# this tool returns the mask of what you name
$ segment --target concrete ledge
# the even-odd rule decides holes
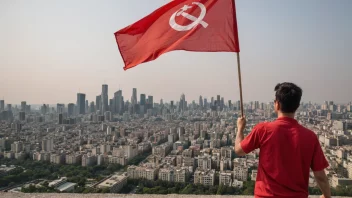
[[[108,194],[38,194],[10,193],[0,193],[0,197],[3,198],[68,198],[120,198],[235,198],[253,198],[253,196],[227,196],[221,195],[223,196],[217,195],[135,195],[137,194],[130,195]],[[310,198],[319,198],[319,196],[310,196]],[[339,197],[342,198],[349,198],[347,197]]]

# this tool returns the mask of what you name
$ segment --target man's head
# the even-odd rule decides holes
[[[285,82],[283,83],[279,83],[275,88],[275,93],[276,91],[275,98],[275,110],[277,113],[279,112],[287,114],[291,114],[295,113],[298,108],[299,107],[302,95],[302,89],[296,85],[292,83],[289,83]]]

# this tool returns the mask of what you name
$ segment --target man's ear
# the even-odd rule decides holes
[[[280,111],[281,107],[279,102],[275,102],[275,107],[276,111]]]

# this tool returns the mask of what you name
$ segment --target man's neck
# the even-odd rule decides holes
[[[278,118],[286,117],[294,119],[295,115],[295,113],[286,113],[278,112]]]

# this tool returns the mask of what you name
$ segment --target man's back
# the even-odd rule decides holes
[[[241,143],[242,150],[247,153],[257,148],[260,148],[259,164],[255,192],[256,197],[294,197],[298,198],[303,197],[308,198],[308,185],[310,168],[315,171],[323,170],[328,164],[320,147],[316,134],[300,125],[294,119],[286,117],[282,117],[273,122],[263,123],[256,126],[253,130]]]

